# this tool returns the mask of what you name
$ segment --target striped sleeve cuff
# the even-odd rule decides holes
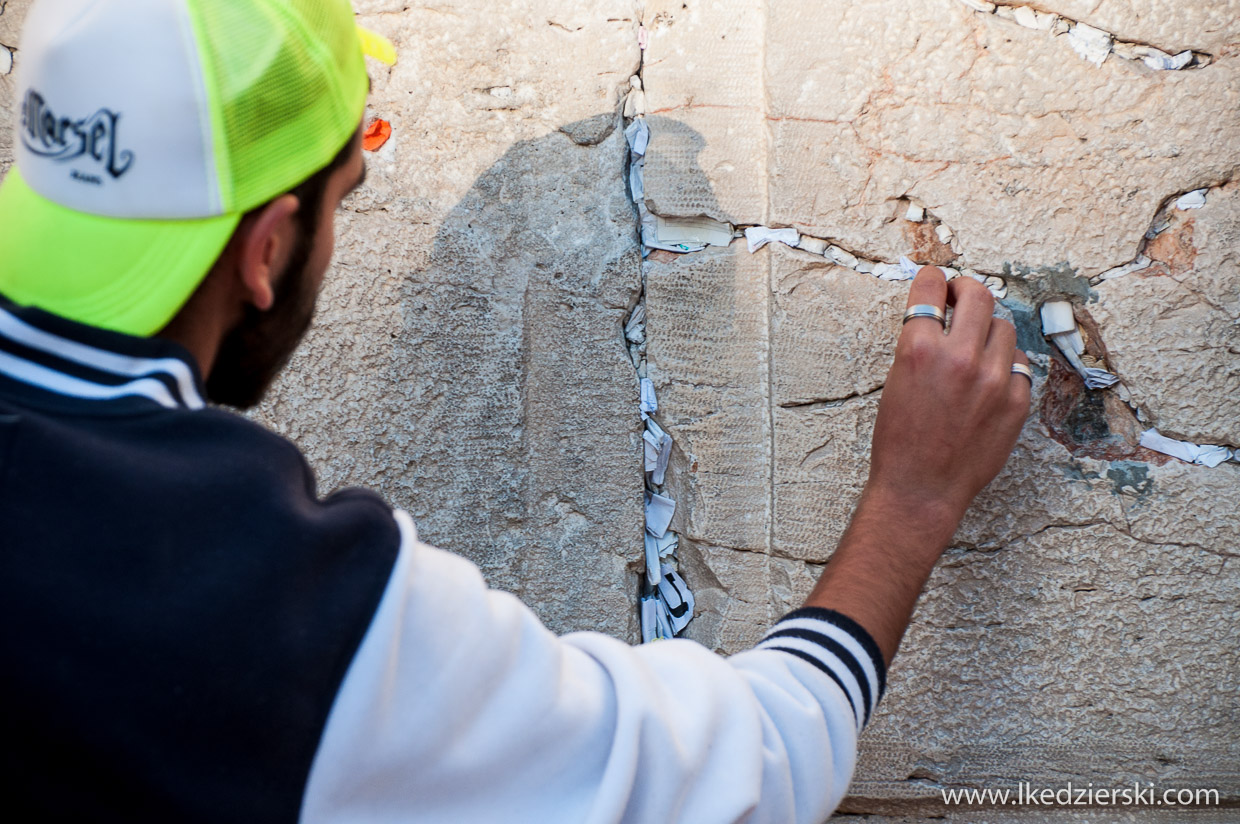
[[[779,621],[758,645],[758,649],[778,650],[805,660],[834,680],[845,694],[855,714],[859,731],[865,726],[885,691],[886,670],[882,654],[868,632],[853,620],[836,611],[817,607],[807,607],[791,612]]]

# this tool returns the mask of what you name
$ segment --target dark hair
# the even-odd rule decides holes
[[[298,198],[300,205],[296,218],[301,236],[308,240],[315,232],[322,209],[328,181],[332,174],[347,163],[359,138],[359,133],[355,133],[352,137],[328,164],[286,193],[294,195]],[[258,206],[246,213],[245,218],[259,212],[277,198],[271,200]]]

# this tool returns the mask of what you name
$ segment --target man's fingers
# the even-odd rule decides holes
[[[982,284],[970,277],[957,277],[947,284],[947,300],[953,307],[952,323],[949,338],[972,347],[975,351],[983,348],[990,330],[994,301],[993,297],[987,288]]]
[[[1032,392],[1032,379],[1022,374],[1014,372],[1011,374],[1010,391],[1012,399],[1017,408],[1028,411]],[[1017,349],[1014,353],[1013,363],[1028,366],[1029,362],[1028,358],[1023,351]]]
[[[922,266],[911,285],[908,297],[907,308],[919,305],[929,305],[937,308],[945,313],[947,294],[947,281],[942,271],[935,266]],[[943,332],[944,325],[934,318],[928,317],[917,317],[909,320],[905,325],[910,333],[921,334],[925,331]]]

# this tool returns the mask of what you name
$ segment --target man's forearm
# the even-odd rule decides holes
[[[851,617],[869,631],[890,665],[919,595],[933,567],[955,530],[960,516],[946,507],[904,501],[869,488],[863,494],[851,522],[805,605],[832,609]]]
[[[909,308],[930,306],[940,311],[938,317],[927,317],[924,310],[904,326],[883,391],[874,430],[869,480],[854,517],[806,605],[833,609],[853,619],[870,633],[888,664],[894,656],[921,589],[975,495],[999,472],[1013,447],[1029,407],[1031,386],[1026,376],[1013,374],[1013,364],[1028,361],[1016,348],[1015,329],[1009,322],[993,318],[993,299],[985,288],[967,277],[948,283],[939,269],[924,266],[909,290]],[[941,309],[952,306],[951,329],[946,331]]]

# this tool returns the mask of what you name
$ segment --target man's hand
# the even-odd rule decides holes
[[[974,497],[999,473],[1014,445],[1029,408],[1031,381],[1011,371],[1013,363],[1028,364],[1026,356],[1015,349],[1016,333],[1011,322],[992,317],[994,301],[986,287],[971,278],[961,277],[948,283],[939,269],[924,266],[911,286],[907,305],[928,304],[944,308],[945,302],[955,308],[947,334],[934,318],[914,318],[905,323],[883,393],[873,437],[868,491],[917,509],[937,509],[957,524]]]
[[[923,267],[912,284],[907,305],[954,306],[950,331],[933,318],[915,318],[905,323],[882,395],[873,440],[869,479],[854,517],[806,606],[832,608],[853,618],[871,633],[889,662],[894,655],[922,587],[975,495],[999,472],[1013,448],[1029,407],[1031,388],[1028,378],[1010,371],[1013,363],[1027,363],[1027,358],[1015,348],[1016,335],[1012,323],[992,317],[994,302],[987,288],[965,276],[948,283],[939,268]]]

